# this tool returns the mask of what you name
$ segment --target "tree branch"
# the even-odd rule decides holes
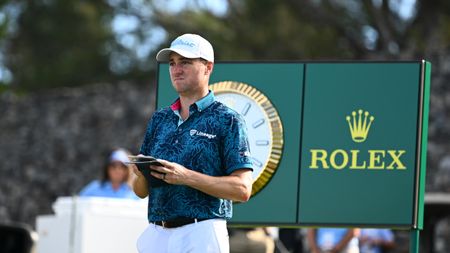
[[[321,5],[317,5],[308,0],[286,0],[286,3],[299,14],[317,24],[329,26],[333,28],[346,39],[350,43],[352,48],[357,54],[360,57],[366,54],[367,50],[361,39],[360,33],[361,27],[357,27],[359,22],[348,15],[347,11],[332,4],[327,0],[324,1]],[[355,22],[353,22],[348,22],[349,19]],[[348,23],[350,23],[354,26],[349,26]]]

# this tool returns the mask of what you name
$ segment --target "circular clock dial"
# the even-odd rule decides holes
[[[247,84],[229,81],[225,81],[210,85],[210,89],[214,91],[217,100],[223,103],[242,115],[245,120],[248,132],[248,138],[254,166],[252,196],[261,190],[269,181],[276,170],[280,161],[283,144],[283,134],[281,121],[276,110],[267,97],[255,88]]]
[[[235,93],[220,93],[216,95],[217,100],[223,103],[243,116],[247,126],[249,143],[254,167],[253,176],[253,180],[257,179],[264,168],[266,162],[270,156],[272,135],[270,127],[270,123],[263,109],[253,100],[246,95]]]

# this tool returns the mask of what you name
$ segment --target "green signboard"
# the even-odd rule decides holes
[[[253,196],[246,204],[234,204],[234,216],[231,222],[237,224],[292,226],[321,226],[422,228],[422,224],[428,111],[430,64],[424,61],[410,62],[353,62],[333,63],[319,62],[245,63],[240,62],[216,63],[210,83],[218,99],[231,107],[244,116],[248,128],[250,145],[255,164]],[[177,96],[171,85],[167,64],[159,64],[158,75],[157,108],[168,106]]]

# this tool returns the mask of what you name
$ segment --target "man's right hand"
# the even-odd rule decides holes
[[[129,165],[135,175],[139,177],[143,177],[143,175],[141,171],[139,171],[138,167],[134,164],[129,164],[128,167]]]
[[[131,168],[132,168],[134,173],[137,177],[133,182],[133,190],[138,197],[143,198],[147,197],[149,193],[148,190],[148,184],[146,179],[143,174],[139,170],[135,164],[130,164]]]

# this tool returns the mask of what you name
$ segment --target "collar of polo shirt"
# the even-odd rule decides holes
[[[215,100],[214,92],[213,91],[209,91],[208,95],[202,98],[196,102],[194,103],[196,107],[196,109],[200,112],[202,111],[212,104]],[[170,107],[173,111],[178,111],[181,109],[181,105],[179,97]]]

